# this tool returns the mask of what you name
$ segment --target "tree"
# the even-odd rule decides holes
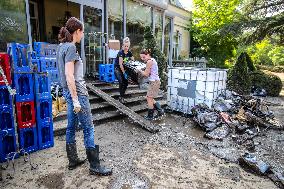
[[[260,41],[264,39],[268,36],[278,35],[280,40],[278,42],[283,44],[284,40],[283,34],[284,32],[284,0],[243,0],[241,5],[239,8],[242,16],[238,19],[234,20],[234,22],[228,24],[223,28],[223,32],[233,33],[238,36],[240,36],[245,44],[249,44]]]
[[[143,48],[152,50],[151,51],[151,56],[156,59],[159,69],[159,75],[161,79],[162,87],[163,88],[165,89],[166,83],[165,74],[167,64],[165,56],[157,46],[156,38],[154,36],[151,27],[147,26],[144,31],[144,43]]]
[[[265,38],[265,39],[255,44],[250,45],[247,49],[248,53],[251,55],[253,62],[257,63],[256,64],[272,66],[283,66],[284,64],[284,49],[283,45],[279,45],[277,41],[272,38]]]
[[[248,70],[248,66],[246,53],[242,53],[238,58],[237,62],[236,63],[232,69],[229,72],[227,83],[228,89],[229,89],[238,93],[239,94],[243,95],[244,94],[249,94],[251,89],[251,81]]]
[[[205,56],[208,60],[210,65],[217,67],[222,67],[225,63],[225,61],[236,55],[234,53],[237,45],[237,41],[235,37],[229,33],[222,33],[222,30],[225,25],[230,23],[234,21],[239,15],[237,9],[238,5],[240,4],[240,0],[233,0],[229,1],[225,0],[194,0],[194,4],[193,19],[191,25],[191,31],[195,45],[199,45],[199,48],[192,49],[194,56]]]

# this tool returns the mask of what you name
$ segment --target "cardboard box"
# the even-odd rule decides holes
[[[108,47],[109,45],[109,49],[118,50],[120,50],[120,41],[118,40],[109,40]]]
[[[52,113],[53,117],[56,117],[59,113],[58,100],[54,100],[53,102],[52,100]]]
[[[66,101],[64,97],[58,97],[58,102],[59,112],[67,111],[67,106]]]

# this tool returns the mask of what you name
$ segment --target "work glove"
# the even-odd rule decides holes
[[[126,80],[128,79],[128,76],[125,72],[123,75]]]
[[[80,112],[81,108],[81,106],[78,100],[79,99],[73,99],[73,103],[74,109],[73,108],[74,113],[78,114],[76,113]]]

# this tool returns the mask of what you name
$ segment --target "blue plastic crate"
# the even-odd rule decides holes
[[[107,64],[99,64],[99,75],[101,76],[105,74],[106,70],[106,66],[105,65]]]
[[[36,53],[36,56],[39,57],[41,52],[49,43],[45,42],[34,42],[33,44],[33,48]]]
[[[18,154],[16,154],[17,148],[16,138],[14,130],[9,130],[11,131],[6,130],[0,131],[0,162],[6,162],[8,158],[11,160],[15,154],[17,155],[13,158],[17,158],[19,157]]]
[[[60,83],[59,72],[58,71],[50,70],[48,72],[49,79],[50,77],[51,84]]]
[[[52,122],[52,99],[51,97],[48,99],[41,99],[36,101],[36,117],[37,123],[48,122]]]
[[[37,58],[36,53],[36,51],[32,51],[30,54],[31,59],[36,59]]]
[[[105,81],[105,75],[99,75],[99,80],[101,81]]]
[[[46,57],[56,57],[58,46],[57,44],[48,44],[43,50],[41,53],[41,55],[45,56]]]
[[[105,78],[104,81],[109,83],[113,83],[115,81],[115,77],[114,74],[107,74],[106,76],[105,74]]]
[[[8,107],[0,108],[0,131],[6,130],[10,131],[14,131],[15,130],[14,121],[13,110],[11,105],[10,107]]]
[[[39,73],[35,74],[35,92],[36,100],[43,99],[47,99],[51,98],[51,79],[48,75],[48,73]]]
[[[32,58],[31,61],[33,67],[33,71],[36,72],[41,72],[40,61],[38,58]]]
[[[34,152],[38,150],[37,132],[37,128],[35,127],[31,127],[33,128],[28,128],[20,129],[18,130],[19,140],[19,147],[21,150],[24,149],[26,153],[27,152],[29,153]]]
[[[27,44],[12,43],[8,43],[7,46],[7,52],[10,56],[11,65],[13,72],[19,73],[22,72],[31,72],[31,69],[29,63],[29,55],[28,51],[30,50],[30,46]]]
[[[36,56],[39,57],[56,57],[57,50],[58,46],[57,44],[51,44],[44,42],[34,42],[34,49],[36,53]]]
[[[106,74],[110,73],[114,73],[114,64],[105,64],[105,72]]]
[[[33,74],[23,74],[18,73],[14,74],[14,83],[16,91],[16,96],[15,94],[16,100],[16,102],[31,101],[35,100],[34,99],[34,87]]]
[[[53,124],[52,122],[46,123],[48,122],[42,122],[37,124],[38,134],[38,146],[40,150],[43,149],[49,148],[54,146],[54,141],[53,128]]]
[[[45,72],[50,70],[54,71],[58,71],[58,67],[57,60],[55,57],[40,57],[40,70],[41,72]]]
[[[9,92],[7,87],[5,86],[0,86],[0,110],[5,107],[10,107],[12,104],[12,97]]]

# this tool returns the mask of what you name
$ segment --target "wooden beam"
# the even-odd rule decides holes
[[[93,85],[89,84],[87,84],[88,89],[96,94],[105,100],[109,103],[114,106],[120,111],[125,114],[135,122],[141,126],[145,129],[152,133],[155,133],[159,131],[160,130],[149,121],[144,118],[129,108],[113,98],[106,93],[101,90]]]

